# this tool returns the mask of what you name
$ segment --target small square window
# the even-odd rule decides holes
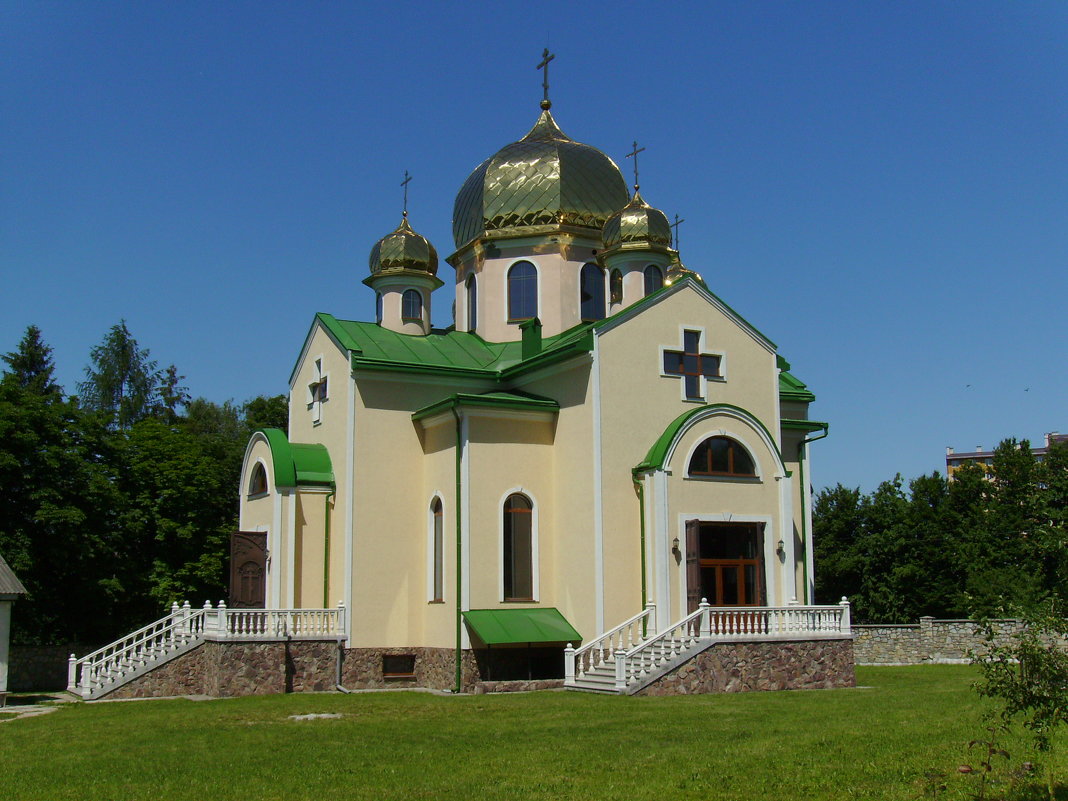
[[[383,677],[388,679],[393,678],[415,678],[415,656],[410,654],[403,654],[399,655],[383,655],[382,660],[382,665]]]

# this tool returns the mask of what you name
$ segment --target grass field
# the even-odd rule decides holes
[[[968,741],[981,735],[982,703],[969,688],[974,672],[963,665],[858,669],[858,690],[762,693],[665,698],[633,698],[557,692],[445,698],[423,693],[386,693],[294,695],[193,702],[184,700],[74,704],[47,715],[0,723],[0,797],[7,799],[168,799],[258,801],[265,799],[668,799],[894,799],[975,797],[977,778],[956,773],[964,762],[978,766],[979,754],[967,750]],[[1003,785],[986,797],[1039,798],[1039,779],[1027,785]],[[1005,741],[1014,765],[1033,757],[1022,734]],[[291,714],[338,713],[338,719],[290,720]],[[930,773],[945,773],[945,780],[925,778]]]

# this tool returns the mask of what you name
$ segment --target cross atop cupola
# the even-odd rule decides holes
[[[540,104],[542,109],[547,110],[551,108],[551,102],[549,98],[549,87],[548,70],[549,62],[555,58],[555,54],[551,54],[546,46],[543,52],[542,60],[535,69],[544,70],[543,77],[543,99]]]
[[[630,153],[626,154],[626,158],[633,158],[634,184],[634,190],[636,194],[639,189],[638,154],[646,149],[645,147],[638,148],[638,144],[635,140],[632,145],[633,149]]]

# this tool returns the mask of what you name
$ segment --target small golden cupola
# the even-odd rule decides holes
[[[370,275],[363,281],[376,292],[376,318],[379,325],[401,333],[424,335],[430,332],[431,292],[444,284],[437,276],[438,257],[434,246],[424,237],[413,230],[408,221],[405,196],[405,209],[398,227],[375,244],[370,253],[369,261]],[[405,191],[408,178],[406,172]]]
[[[664,286],[668,269],[678,255],[672,248],[671,226],[664,212],[650,206],[641,196],[636,181],[634,194],[628,204],[607,219],[602,231],[604,248],[599,257],[609,276],[611,312],[631,304]]]

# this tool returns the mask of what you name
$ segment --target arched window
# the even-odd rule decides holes
[[[703,476],[731,476],[754,477],[756,473],[753,459],[745,448],[739,442],[724,436],[714,436],[703,441],[694,452],[690,460],[688,471],[690,475]]]
[[[536,267],[531,263],[524,260],[513,265],[509,270],[507,275],[508,293],[508,322],[519,322],[533,318],[537,316],[538,277]]]
[[[612,269],[610,277],[610,302],[614,304],[622,303],[623,298],[623,277],[620,269]]]
[[[503,558],[504,600],[533,600],[533,555],[532,551],[533,531],[533,509],[531,501],[524,495],[516,493],[511,495],[506,499],[503,510]]]
[[[383,297],[381,292],[376,293],[376,323],[381,324],[383,317]]]
[[[431,559],[431,602],[443,602],[443,557],[444,551],[443,528],[443,508],[440,498],[435,497],[431,504],[431,546],[432,550]]]
[[[257,463],[253,468],[249,483],[248,494],[250,496],[264,495],[268,492],[267,478],[265,469],[263,463]]]
[[[644,290],[646,297],[663,287],[663,274],[657,265],[648,265],[644,271]]]
[[[605,315],[605,277],[601,268],[597,264],[587,263],[582,268],[580,272],[580,313],[582,321],[594,321],[604,319]]]
[[[467,297],[466,301],[467,309],[467,330],[473,332],[477,329],[477,287],[475,275],[470,275],[466,282],[466,289]]]
[[[409,289],[404,291],[402,298],[402,320],[409,321],[422,322],[422,296],[417,290]]]

